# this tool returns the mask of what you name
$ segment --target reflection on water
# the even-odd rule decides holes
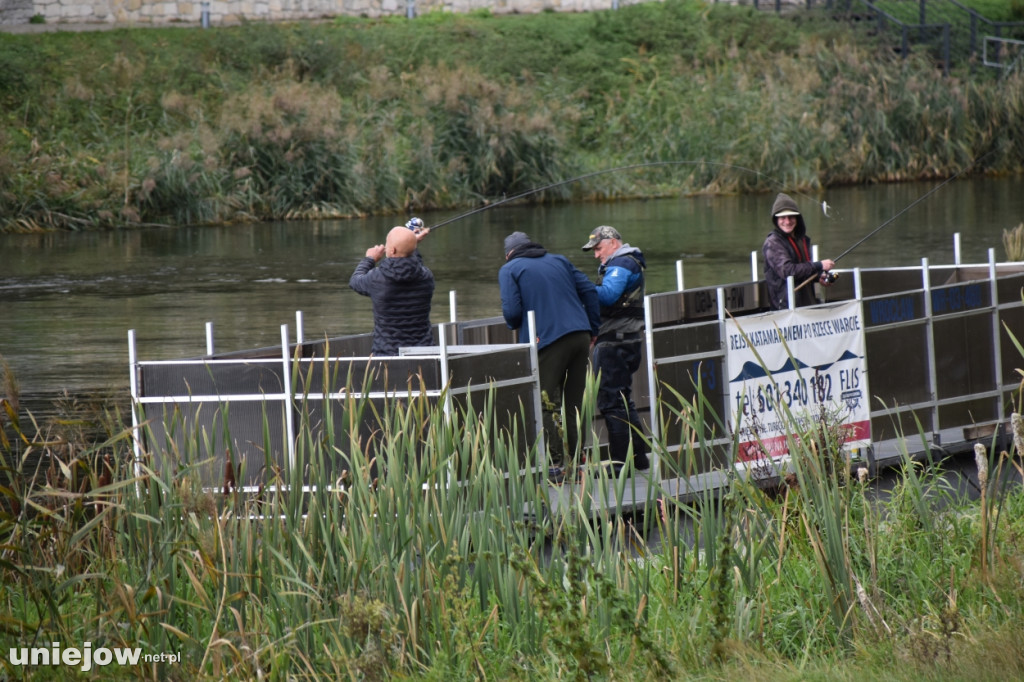
[[[296,311],[302,311],[305,338],[361,333],[372,329],[370,302],[347,288],[348,277],[368,247],[382,241],[388,229],[405,218],[391,218],[145,230],[129,232],[0,235],[0,352],[25,392],[52,396],[61,390],[122,389],[128,384],[127,332],[134,328],[141,360],[183,357],[205,354],[205,324],[212,321],[217,351],[279,344],[283,324],[295,339]],[[650,293],[676,288],[676,262],[682,260],[685,286],[708,286],[750,279],[752,251],[758,251],[769,224],[773,195],[702,197],[542,207],[495,207],[442,227],[426,239],[420,249],[438,281],[432,316],[436,323],[449,320],[449,291],[455,290],[460,320],[501,315],[496,273],[503,263],[502,240],[509,232],[521,229],[553,251],[563,253],[589,275],[596,275],[597,262],[580,248],[593,226],[611,224],[648,256]],[[960,232],[964,262],[986,261],[990,247],[1003,260],[1002,233],[1024,221],[1024,198],[1018,178],[957,181],[943,186],[841,259],[839,268],[920,265],[922,257],[934,263],[953,262],[953,234]],[[936,182],[832,189],[820,196],[795,193],[820,256],[835,258],[936,186]],[[421,214],[429,226],[458,213]],[[821,212],[821,201],[829,204],[829,217]]]

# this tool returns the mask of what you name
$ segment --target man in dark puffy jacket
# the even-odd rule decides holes
[[[631,443],[634,467],[639,471],[650,468],[642,424],[632,397],[633,374],[640,368],[645,319],[643,306],[646,262],[641,250],[622,241],[621,234],[612,226],[600,226],[590,233],[588,241],[581,247],[585,251],[592,251],[600,262],[597,289],[601,313],[601,326],[593,347],[593,367],[601,375],[596,405],[604,418],[608,437],[608,458],[619,469],[626,463]]]
[[[374,317],[373,340],[371,354],[375,356],[396,356],[400,347],[433,345],[430,317],[431,301],[435,286],[434,275],[423,263],[417,248],[418,242],[425,237],[429,229],[413,230],[399,225],[389,232],[385,244],[370,247],[350,278],[349,286],[358,293],[371,298]],[[386,254],[386,259],[376,266]]]
[[[779,193],[772,208],[771,217],[775,229],[767,235],[762,247],[769,307],[773,310],[788,310],[787,278],[793,275],[795,287],[799,287],[810,278],[818,278],[823,285],[829,283],[824,274],[835,266],[832,260],[811,261],[811,241],[806,234],[806,226],[794,200],[784,193]],[[816,301],[812,284],[807,284],[795,292],[795,306],[814,305]]]
[[[532,310],[535,317],[545,439],[552,465],[567,464],[559,428],[561,407],[564,402],[566,440],[572,459],[578,454],[579,442],[578,415],[582,402],[588,371],[589,346],[600,326],[600,313],[596,290],[592,282],[564,256],[548,253],[544,247],[534,242],[524,232],[514,232],[504,240],[505,263],[498,273],[504,319],[509,328],[520,330],[520,341],[526,341],[527,313]]]

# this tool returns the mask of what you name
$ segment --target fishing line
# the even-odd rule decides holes
[[[892,223],[898,218],[918,204],[925,200],[992,154],[995,148],[975,160],[933,188],[910,203],[833,259],[833,262],[837,262],[873,236]],[[802,282],[795,290],[799,290],[809,283],[818,279],[821,275],[815,275]]]
[[[705,166],[734,169],[744,171],[765,179],[774,185],[785,188],[784,184],[772,177],[753,169],[733,164],[705,161],[673,161],[649,162],[622,166],[590,172],[568,179],[552,183],[523,192],[468,211],[430,226],[430,230],[435,230],[446,225],[476,214],[519,199],[575,182],[610,173],[652,167],[689,165],[696,166]],[[826,217],[831,218],[828,211],[832,208],[825,202],[821,202],[821,208]],[[793,191],[796,195],[806,197],[808,195]]]

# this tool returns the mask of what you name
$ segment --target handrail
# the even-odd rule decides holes
[[[985,44],[990,36],[985,33],[993,33],[998,40],[1024,38],[1024,22],[1004,22],[992,20],[957,0],[932,0],[930,13],[924,0],[917,0],[913,3],[918,9],[919,23],[911,23],[874,4],[873,0],[858,0],[861,5],[873,12],[883,31],[890,24],[899,27],[901,34],[901,54],[905,57],[909,50],[909,31],[916,28],[922,35],[925,30],[941,30],[941,44],[937,46],[941,54],[944,75],[948,75],[952,52],[956,53],[958,59],[976,60],[981,59],[986,66],[1005,66],[999,62],[1000,45],[993,46],[991,60],[984,57]],[[854,0],[788,0],[785,4],[793,10],[805,5],[807,10],[818,9],[850,11]],[[754,0],[754,9],[760,9],[762,5],[781,15],[784,0]],[[926,16],[936,17],[946,21],[926,23]],[[943,9],[945,1],[952,7]],[[1021,35],[1016,35],[1016,29],[1021,29]],[[960,17],[967,17],[967,22],[963,21]],[[907,5],[911,4],[910,0],[906,0]]]
[[[885,19],[901,28],[901,54],[904,60],[909,53],[909,31],[916,28],[920,33],[927,29],[940,29],[942,33],[942,50],[943,76],[949,76],[950,48],[950,24],[946,22],[939,24],[929,24],[925,23],[909,24],[886,12],[868,0],[856,0],[861,4],[870,9],[878,17],[880,30],[885,29]]]

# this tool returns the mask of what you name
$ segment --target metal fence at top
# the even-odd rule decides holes
[[[799,2],[783,2],[779,0],[754,0],[754,7],[780,13],[803,10],[815,10],[825,12],[834,19],[855,22],[865,21],[876,27],[879,34],[893,38],[892,48],[905,58],[916,44],[923,46],[942,66],[944,74],[948,75],[950,67],[955,64],[982,64],[990,67],[1009,68],[1019,63],[1020,50],[1016,42],[1024,40],[1024,21],[995,21],[956,0],[803,0]]]

